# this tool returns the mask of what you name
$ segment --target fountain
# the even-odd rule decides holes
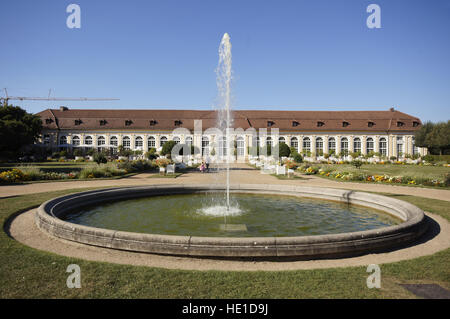
[[[217,70],[218,104],[218,128],[225,133],[226,148],[226,184],[221,186],[184,184],[168,185],[158,185],[97,190],[68,195],[53,199],[44,203],[37,209],[35,222],[40,229],[56,237],[91,245],[131,251],[189,256],[230,257],[291,257],[312,259],[317,258],[340,257],[386,250],[413,241],[426,231],[427,225],[423,211],[409,203],[379,195],[343,190],[291,185],[249,184],[230,184],[230,152],[232,144],[230,130],[232,126],[231,107],[231,46],[229,34],[225,33],[219,46],[219,62]],[[226,194],[226,205],[218,205],[214,202],[212,194]],[[218,223],[223,216],[225,224]],[[227,224],[227,216],[233,222]],[[232,203],[229,194],[234,194]]]

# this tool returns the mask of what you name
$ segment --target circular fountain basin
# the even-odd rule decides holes
[[[108,189],[85,192],[56,198],[42,204],[36,212],[36,224],[42,230],[57,237],[86,244],[118,249],[152,253],[194,256],[229,257],[287,257],[322,258],[350,256],[381,251],[413,241],[426,230],[425,216],[422,210],[408,203],[388,197],[367,193],[324,188],[278,185],[241,185],[231,185],[235,211],[225,218],[220,208],[213,205],[204,205],[206,201],[223,192],[223,188],[209,185],[165,185]]]

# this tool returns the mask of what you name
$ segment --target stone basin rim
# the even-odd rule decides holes
[[[45,202],[36,210],[35,223],[41,230],[55,237],[90,245],[123,250],[172,255],[218,257],[304,257],[309,259],[343,257],[381,251],[412,242],[423,234],[427,227],[424,212],[416,206],[400,200],[376,194],[338,189],[302,186],[284,185],[231,184],[230,192],[297,196],[329,200],[365,206],[381,210],[402,219],[402,224],[363,231],[321,235],[290,237],[206,237],[137,233],[105,229],[71,223],[60,219],[69,209],[115,200],[121,200],[159,195],[168,195],[224,191],[224,186],[207,184],[173,184],[165,185],[138,186],[102,189],[77,193],[58,197]]]

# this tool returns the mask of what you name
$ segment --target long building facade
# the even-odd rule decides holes
[[[309,152],[314,155],[329,154],[346,154],[359,151],[363,155],[372,152],[379,153],[384,156],[401,158],[407,155],[426,155],[427,149],[415,147],[414,134],[422,125],[419,118],[398,111],[393,108],[385,111],[278,111],[256,110],[237,110],[232,112],[233,126],[237,130],[233,135],[236,147],[236,156],[241,159],[247,159],[251,147],[283,142],[297,149],[299,153]],[[63,149],[90,148],[108,150],[115,154],[120,144],[126,149],[147,151],[152,148],[160,150],[163,144],[170,140],[183,144],[194,145],[200,152],[199,156],[226,153],[226,143],[212,129],[220,126],[217,111],[197,110],[128,110],[70,109],[65,106],[58,109],[47,109],[39,113],[44,125],[41,144],[54,150]]]

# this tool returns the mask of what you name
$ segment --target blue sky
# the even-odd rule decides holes
[[[2,43],[0,54],[0,88],[6,87],[10,96],[47,96],[50,88],[54,97],[118,97],[121,101],[107,102],[41,102],[18,101],[14,103],[34,113],[49,107],[55,108],[62,104],[74,108],[184,108],[211,109],[216,95],[215,70],[218,60],[218,48],[223,32],[231,35],[234,73],[233,102],[235,109],[338,110],[386,110],[393,107],[426,120],[438,121],[450,119],[450,1],[400,0],[381,1],[333,0],[325,1],[185,0],[146,1],[142,0],[118,1],[88,0],[1,0],[0,36]],[[69,29],[66,25],[66,8],[71,2],[81,6],[81,29]],[[381,7],[381,29],[370,29],[366,27],[367,5],[375,3]]]

